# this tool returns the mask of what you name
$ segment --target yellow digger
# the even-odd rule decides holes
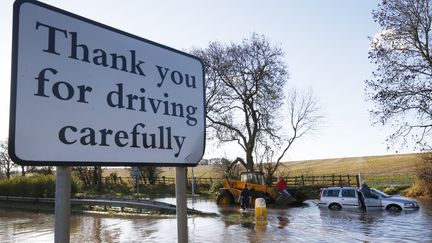
[[[247,184],[252,193],[252,204],[254,203],[256,198],[262,198],[266,199],[267,203],[272,203],[278,207],[284,207],[294,203],[300,203],[304,201],[305,197],[299,193],[292,189],[288,189],[288,192],[293,196],[291,197],[284,196],[276,190],[276,188],[266,185],[263,174],[259,172],[244,172],[240,174],[240,181],[231,179],[225,178],[223,182],[224,187],[220,189],[220,193],[216,200],[218,205],[232,205],[236,203],[243,188],[245,184]]]

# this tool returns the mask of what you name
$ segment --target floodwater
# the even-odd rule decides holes
[[[220,216],[212,217],[203,217],[193,216],[188,218],[189,242],[337,242],[432,242],[432,200],[418,200],[421,206],[420,210],[396,213],[383,211],[373,212],[366,212],[354,210],[348,211],[331,211],[327,209],[319,209],[312,201],[308,201],[302,206],[283,210],[269,208],[266,226],[246,219],[253,218],[253,214],[240,214],[237,207],[218,208],[213,201],[205,200],[197,200],[194,204],[189,200],[188,205],[196,209],[208,212],[215,212]],[[175,217],[126,216],[114,215],[85,214],[74,214],[71,218],[71,242],[177,242],[176,221]],[[0,242],[54,242],[54,215],[49,213],[42,213],[5,209],[0,209]],[[174,204],[175,198],[159,199]]]

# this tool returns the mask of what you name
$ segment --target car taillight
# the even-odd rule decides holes
[[[320,191],[319,198],[320,199],[321,199],[323,192],[322,188]]]

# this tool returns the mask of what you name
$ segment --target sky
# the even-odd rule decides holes
[[[371,11],[377,7],[378,1],[335,0],[321,1],[265,1],[246,0],[232,1],[223,0],[215,1],[177,1],[171,0],[147,1],[129,0],[119,1],[95,0],[91,1],[79,0],[70,1],[44,0],[43,2],[90,19],[179,50],[187,50],[193,47],[206,48],[211,41],[217,41],[225,43],[240,42],[254,32],[264,35],[285,52],[285,59],[290,75],[286,89],[311,89],[318,98],[325,119],[315,133],[307,136],[296,142],[285,157],[285,161],[389,154],[393,154],[398,148],[387,149],[386,137],[392,132],[389,127],[373,126],[368,110],[374,105],[366,100],[364,80],[370,78],[375,66],[368,61],[369,37],[374,36],[379,30],[378,24],[373,21]],[[12,29],[12,9],[13,1],[1,0],[0,6],[0,140],[8,138]],[[219,157],[224,156],[229,158],[244,157],[241,148],[234,145],[215,147],[209,142],[206,147],[205,158]],[[408,149],[399,152],[413,152]]]

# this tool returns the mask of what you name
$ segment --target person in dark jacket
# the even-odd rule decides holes
[[[366,204],[364,196],[367,195],[369,195],[371,192],[370,188],[367,184],[366,181],[362,181],[362,184],[360,190],[362,193],[362,195],[359,195],[359,200],[361,205],[361,209],[366,210]]]
[[[367,185],[366,181],[362,181],[361,189],[359,189],[363,192],[370,193],[370,191],[371,191],[369,186]]]
[[[248,209],[250,205],[251,199],[252,194],[250,190],[248,188],[246,183],[240,194],[240,205],[243,210]]]

